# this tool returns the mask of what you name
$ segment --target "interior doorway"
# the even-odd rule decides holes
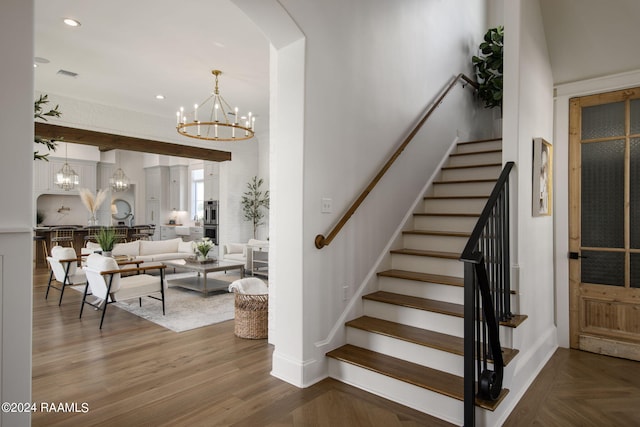
[[[577,98],[570,100],[569,143],[569,192],[570,216],[569,220],[570,276],[570,347],[593,352],[632,359],[640,361],[640,87]]]

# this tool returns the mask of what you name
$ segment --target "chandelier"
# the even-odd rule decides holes
[[[219,93],[218,78],[223,72],[219,70],[211,70],[215,78],[215,87],[213,93],[201,104],[195,104],[193,112],[185,113],[183,106],[176,114],[176,127],[179,134],[193,138],[212,141],[234,141],[250,139],[254,136],[255,116],[250,112],[245,116],[240,116],[238,107],[231,108],[229,104]],[[204,120],[199,120],[198,116],[205,114]]]
[[[110,179],[110,186],[113,192],[120,192],[127,191],[129,187],[129,180],[122,169],[119,166],[118,168]]]
[[[110,179],[110,184],[112,191],[117,192],[127,191],[129,187],[129,180],[122,169],[118,168],[114,174]]]
[[[56,185],[60,188],[66,191],[69,191],[75,188],[75,186],[79,184],[79,178],[78,174],[74,171],[68,163],[67,154],[67,143],[65,143],[65,162],[63,166],[56,174]]]

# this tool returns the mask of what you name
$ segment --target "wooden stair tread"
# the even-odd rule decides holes
[[[527,315],[520,315],[514,314],[510,320],[508,321],[500,321],[499,324],[503,326],[514,328],[516,328],[522,324],[528,317]]]
[[[464,308],[462,305],[441,301],[388,292],[384,291],[379,291],[363,296],[363,299],[373,301],[422,310],[464,318]]]
[[[363,316],[346,323],[346,326],[355,328],[424,346],[462,356],[464,355],[464,340],[463,338],[393,322],[367,316]],[[507,366],[510,361],[517,355],[518,350],[507,348],[502,348],[504,366]]]
[[[389,251],[393,254],[398,254],[419,256],[440,258],[447,259],[453,259],[458,260],[460,257],[460,253],[446,252],[414,249],[404,248],[403,249],[393,250]]]
[[[490,164],[477,164],[471,165],[449,166],[445,166],[441,167],[441,170],[447,170],[468,169],[472,168],[493,167],[501,167],[503,163],[492,163]]]
[[[442,213],[422,212],[412,214],[415,216],[440,216],[461,217],[480,217],[480,213]]]
[[[500,149],[496,149],[494,150],[486,150],[473,152],[463,153],[453,153],[449,155],[455,157],[460,156],[465,156],[474,155],[485,154],[500,153],[503,151]]]
[[[441,185],[446,184],[463,184],[478,183],[497,182],[497,178],[492,178],[490,179],[476,179],[458,180],[436,181],[433,182],[433,184],[437,184]]]
[[[415,235],[423,235],[440,236],[461,237],[465,237],[467,238],[471,236],[470,232],[443,231],[434,230],[409,230],[401,232],[404,234]]]
[[[378,273],[378,276],[380,276],[425,282],[462,287],[464,286],[464,279],[459,277],[448,276],[425,273],[394,269],[383,271]]]
[[[424,200],[429,200],[433,199],[437,200],[442,199],[457,199],[461,200],[468,199],[487,199],[491,196],[487,195],[464,195],[462,196],[426,196],[425,195]]]
[[[392,357],[348,344],[327,353],[327,356],[410,384],[462,401],[464,400],[464,389],[463,378],[458,376]],[[491,402],[487,402],[476,398],[476,405],[489,410],[495,410],[509,390],[503,389],[498,400]]]
[[[447,315],[464,318],[464,305],[452,303],[442,301],[423,298],[383,291],[378,291],[363,296],[362,299],[421,310]],[[527,319],[528,315],[519,315],[515,314],[509,321],[499,321],[499,325],[512,328],[517,328]]]
[[[500,141],[503,139],[501,138],[491,138],[489,139],[484,139],[468,141],[458,142],[457,145],[465,145],[482,143],[498,141]]]

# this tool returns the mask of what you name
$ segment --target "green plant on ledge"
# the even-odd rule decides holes
[[[96,241],[100,246],[103,252],[111,252],[116,242],[116,231],[112,228],[105,227],[101,228],[96,236]]]
[[[47,121],[47,117],[60,117],[61,113],[58,109],[58,105],[48,111],[45,112],[43,106],[49,102],[47,94],[43,95],[41,94],[38,100],[34,101],[34,118]],[[57,145],[55,140],[43,138],[35,134],[33,142],[46,145],[49,150],[55,151]],[[34,160],[42,160],[49,161],[48,157],[49,153],[40,155],[38,151],[34,151]]]
[[[479,56],[473,56],[472,59],[479,87],[478,92],[479,99],[483,100],[486,108],[502,107],[503,91],[503,53],[504,29],[501,25],[497,27],[489,29],[484,36],[484,40],[479,47],[480,52]]]
[[[252,222],[253,228],[253,238],[256,238],[257,227],[264,224],[263,219],[265,215],[263,209],[269,209],[269,191],[267,190],[263,193],[260,188],[263,183],[263,179],[259,179],[255,175],[251,182],[247,183],[248,191],[243,194],[241,201],[244,215],[244,219]]]

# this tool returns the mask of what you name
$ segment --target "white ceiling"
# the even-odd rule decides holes
[[[264,129],[268,124],[269,44],[258,28],[229,0],[185,0],[180,2],[163,0],[35,0],[35,55],[50,60],[34,70],[36,90],[152,114],[175,120],[175,112],[179,106],[189,107],[204,100],[213,88],[212,68],[221,69],[224,73],[220,79],[221,94],[231,103],[258,116],[257,126]],[[640,0],[540,0],[542,9],[549,53],[555,82],[562,83],[632,70],[640,69]],[[62,21],[64,17],[73,17],[83,24],[78,28],[67,27]],[[78,73],[75,78],[55,74],[61,69]],[[156,94],[163,94],[167,99],[160,101],[155,99]]]
[[[564,83],[640,69],[640,26],[637,22],[640,18],[640,0],[540,0],[544,22],[547,43],[555,84]]]
[[[181,106],[188,110],[205,100],[213,90],[214,80],[210,70],[219,69],[224,72],[219,81],[220,93],[233,107],[238,106],[246,114],[249,110],[258,117],[256,127],[264,129],[268,126],[269,79],[269,43],[257,27],[230,0],[186,0],[180,1],[154,0],[111,0],[107,1],[85,0],[35,0],[35,56],[51,61],[34,69],[36,90],[152,114],[175,121],[176,110]],[[62,23],[64,17],[71,17],[81,22],[81,27],[73,28]],[[56,74],[61,69],[78,73],[76,78]],[[165,95],[165,100],[154,99],[157,94]]]

